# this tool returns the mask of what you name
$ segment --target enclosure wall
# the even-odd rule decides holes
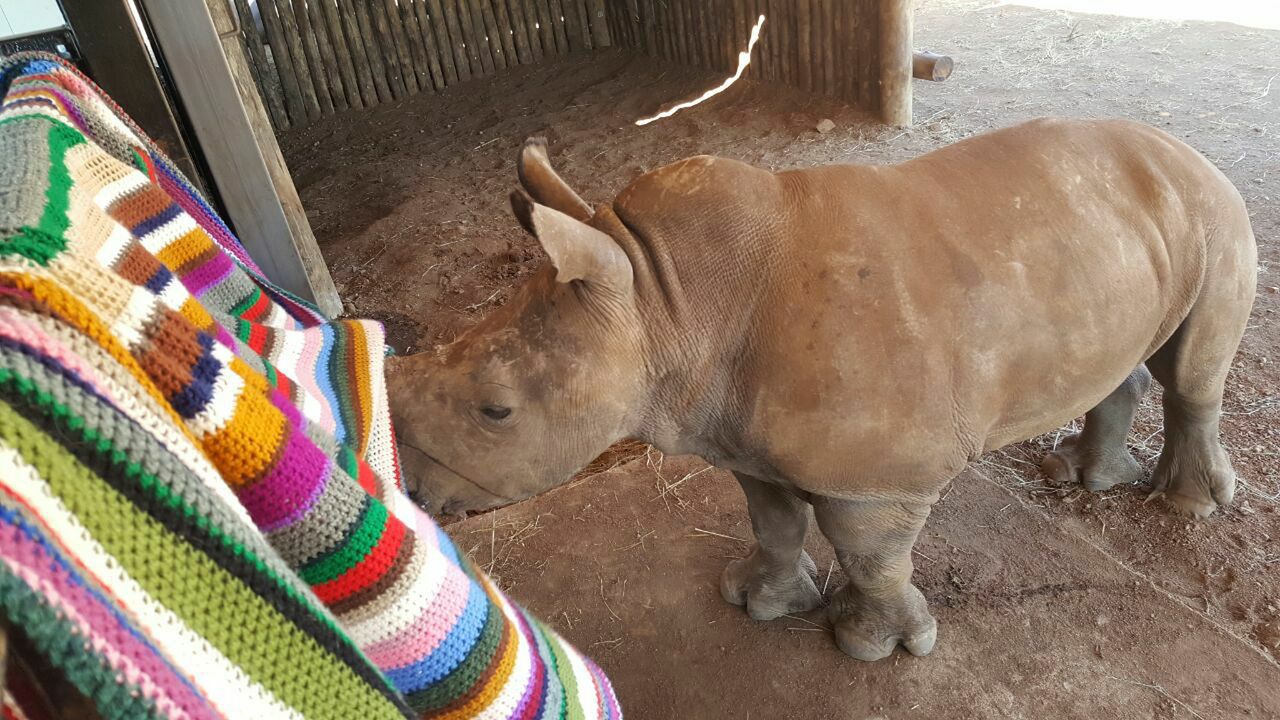
[[[256,14],[250,0],[234,0],[239,32],[256,83],[276,130],[302,125],[335,111],[365,108],[500,71],[512,65],[532,63],[549,56],[610,45],[604,0],[256,0]]]
[[[615,44],[675,62],[733,72],[753,26],[760,14],[767,18],[746,76],[793,85],[811,91],[841,98],[869,111],[880,110],[879,20],[882,0],[607,0],[608,19]]]

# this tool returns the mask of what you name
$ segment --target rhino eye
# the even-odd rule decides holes
[[[494,421],[501,421],[511,416],[512,408],[494,405],[487,405],[481,408],[481,413],[487,418]]]

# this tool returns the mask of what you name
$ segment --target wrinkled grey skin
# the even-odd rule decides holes
[[[944,485],[981,453],[1046,432],[1086,412],[1085,429],[1045,460],[1046,471],[1097,490],[1139,479],[1140,469],[1124,445],[1136,406],[1154,376],[1164,387],[1166,443],[1153,476],[1154,492],[1201,517],[1231,501],[1236,478],[1217,436],[1223,386],[1256,292],[1256,248],[1242,199],[1222,174],[1189,147],[1160,131],[1131,123],[1042,120],[970,139],[901,165],[823,167],[775,174],[729,160],[698,156],[646,174],[608,205],[592,211],[551,169],[541,144],[527,144],[520,165],[523,188],[512,205],[553,261],[509,303],[440,352],[395,360],[388,368],[391,402],[409,482],[420,502],[438,513],[484,508],[530,496],[562,482],[616,440],[638,437],[669,454],[696,454],[737,475],[746,495],[757,543],[747,558],[730,563],[722,578],[722,594],[760,620],[814,608],[822,602],[803,543],[810,506],[850,580],[829,607],[837,642],[844,651],[865,661],[885,657],[900,643],[919,656],[934,646],[937,625],[912,581],[911,547]]]

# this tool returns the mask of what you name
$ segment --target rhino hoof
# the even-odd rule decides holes
[[[1101,451],[1083,446],[1077,434],[1063,440],[1055,450],[1047,454],[1041,463],[1042,472],[1061,484],[1079,483],[1092,492],[1101,492],[1118,485],[1135,483],[1143,477],[1143,469],[1125,447]]]
[[[784,615],[806,612],[822,605],[823,599],[815,584],[816,566],[807,553],[802,551],[798,562],[785,568],[766,561],[757,547],[747,557],[730,562],[721,575],[721,594],[726,601],[732,604],[746,607],[750,617],[759,621],[771,620]]]
[[[875,661],[888,657],[899,643],[915,656],[922,656],[931,652],[937,639],[937,622],[928,611],[924,596],[911,584],[905,583],[898,588],[882,594],[867,594],[852,585],[847,585],[838,592],[829,610],[829,619],[833,626],[837,645],[845,653],[858,660]]]

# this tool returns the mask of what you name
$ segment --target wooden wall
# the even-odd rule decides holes
[[[365,108],[504,70],[508,66],[537,62],[547,56],[611,45],[604,0],[257,0],[258,21],[249,0],[232,0],[252,73],[276,131],[303,125],[336,111]]]
[[[745,49],[751,28],[760,14],[767,19],[746,77],[787,84],[845,100],[872,112],[880,107],[879,21],[882,0],[606,0],[611,32],[616,44],[675,62],[731,72],[737,68],[738,54]]]

